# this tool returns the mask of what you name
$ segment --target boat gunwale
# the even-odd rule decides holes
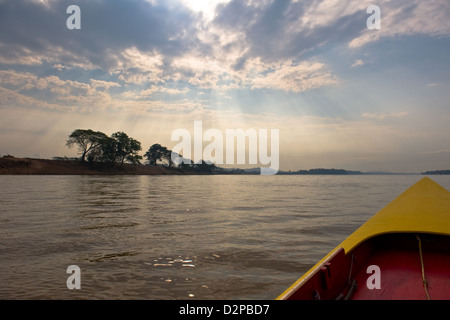
[[[342,248],[346,256],[354,250],[375,237],[391,234],[425,234],[445,236],[450,237],[450,219],[439,225],[440,220],[434,217],[450,213],[450,192],[438,184],[428,177],[424,177],[402,193],[382,209],[375,214],[348,237],[326,255],[306,272],[282,293],[275,300],[282,300],[287,299],[293,294],[305,283],[318,272],[321,267],[335,256]],[[413,223],[399,224],[398,220],[405,217],[406,212],[411,213],[409,217]],[[433,204],[431,209],[424,204],[430,204],[430,199],[434,200],[436,199],[440,200],[438,205]],[[432,214],[433,220],[428,223],[424,223],[424,215],[428,217],[427,214]],[[390,215],[394,216],[393,220]]]
[[[328,263],[332,261],[334,257],[342,251],[344,251],[345,257],[349,257],[352,253],[366,244],[370,244],[372,240],[386,236],[393,235],[417,235],[422,237],[425,236],[436,236],[448,238],[450,242],[450,235],[445,233],[433,232],[387,232],[371,236],[352,248],[351,250],[347,251],[340,245],[336,247],[332,250],[323,258],[313,266],[307,271],[299,278],[287,289],[274,300],[287,300],[301,288],[305,284],[320,271],[320,269]]]

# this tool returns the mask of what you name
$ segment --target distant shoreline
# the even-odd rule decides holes
[[[11,156],[4,156],[0,158],[0,175],[237,175],[259,175],[259,168],[247,169],[229,169],[217,168],[217,170],[212,172],[203,172],[196,170],[173,168],[162,166],[154,166],[139,164],[138,165],[125,163],[121,165],[109,165],[102,163],[91,163],[70,159],[48,159],[26,158],[18,158]],[[429,171],[418,173],[369,172],[352,171],[341,169],[320,169],[301,170],[295,171],[284,171],[280,170],[276,175],[421,175],[445,175],[450,174],[450,170],[441,170]]]

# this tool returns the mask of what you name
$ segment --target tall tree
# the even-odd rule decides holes
[[[137,165],[143,157],[137,153],[142,150],[140,142],[130,137],[123,132],[116,132],[109,137],[103,133],[98,131],[78,129],[73,131],[66,143],[67,147],[72,147],[73,145],[77,145],[81,155],[80,160],[84,161],[95,162],[120,163],[129,162]]]
[[[69,135],[69,139],[66,141],[66,145],[70,148],[74,145],[78,145],[77,146],[81,155],[80,160],[82,161],[86,161],[86,156],[90,153],[98,153],[101,147],[103,142],[108,138],[105,134],[99,131],[94,131],[90,129],[84,130],[86,129],[76,129]]]
[[[145,154],[144,157],[146,157],[149,164],[154,166],[157,165],[158,161],[167,161],[169,167],[173,166],[172,156],[171,158],[172,152],[172,151],[168,149],[164,146],[162,146],[159,144],[153,144]]]
[[[92,155],[94,156],[93,161],[108,163],[113,164],[116,162],[116,158],[117,148],[116,141],[111,137],[106,137],[102,142],[101,146],[96,152],[90,153],[90,157]]]
[[[159,144],[153,144],[149,149],[144,155],[147,159],[149,165],[151,165],[155,166],[157,163],[157,161],[161,161],[167,148],[162,146]]]
[[[110,137],[114,140],[115,146],[115,156],[116,162],[122,164],[126,161],[134,164],[138,164],[142,158],[142,156],[138,155],[138,152],[142,150],[140,142],[130,137],[123,132],[116,132]]]

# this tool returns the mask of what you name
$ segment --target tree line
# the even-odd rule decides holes
[[[125,132],[117,132],[109,136],[99,131],[81,129],[77,129],[72,132],[66,142],[66,146],[70,148],[75,145],[77,146],[80,154],[80,161],[112,163],[118,163],[122,164],[126,162],[137,164],[143,159],[138,153],[142,148],[140,142],[130,137]]]
[[[143,149],[140,142],[130,137],[124,132],[116,132],[109,136],[102,132],[89,129],[75,129],[69,136],[66,142],[66,146],[70,148],[76,146],[80,155],[80,161],[84,162],[95,163],[122,164],[126,163],[137,164],[141,164],[141,160],[146,159],[147,164],[155,166],[161,164],[171,167],[176,167],[172,160],[172,151],[166,147],[159,144],[153,144],[146,152],[143,157],[138,153]],[[181,163],[178,167],[182,169],[190,168],[201,171],[211,171],[217,167],[213,164],[209,164],[202,160],[201,163],[192,165]]]

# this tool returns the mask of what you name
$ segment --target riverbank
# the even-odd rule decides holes
[[[44,175],[121,175],[162,175],[189,174],[189,172],[182,171],[175,168],[169,168],[157,166],[137,165],[127,164],[112,166],[98,163],[90,164],[85,162],[81,162],[77,160],[54,160],[46,159],[24,158],[18,158],[10,156],[5,156],[0,158],[0,174]]]

